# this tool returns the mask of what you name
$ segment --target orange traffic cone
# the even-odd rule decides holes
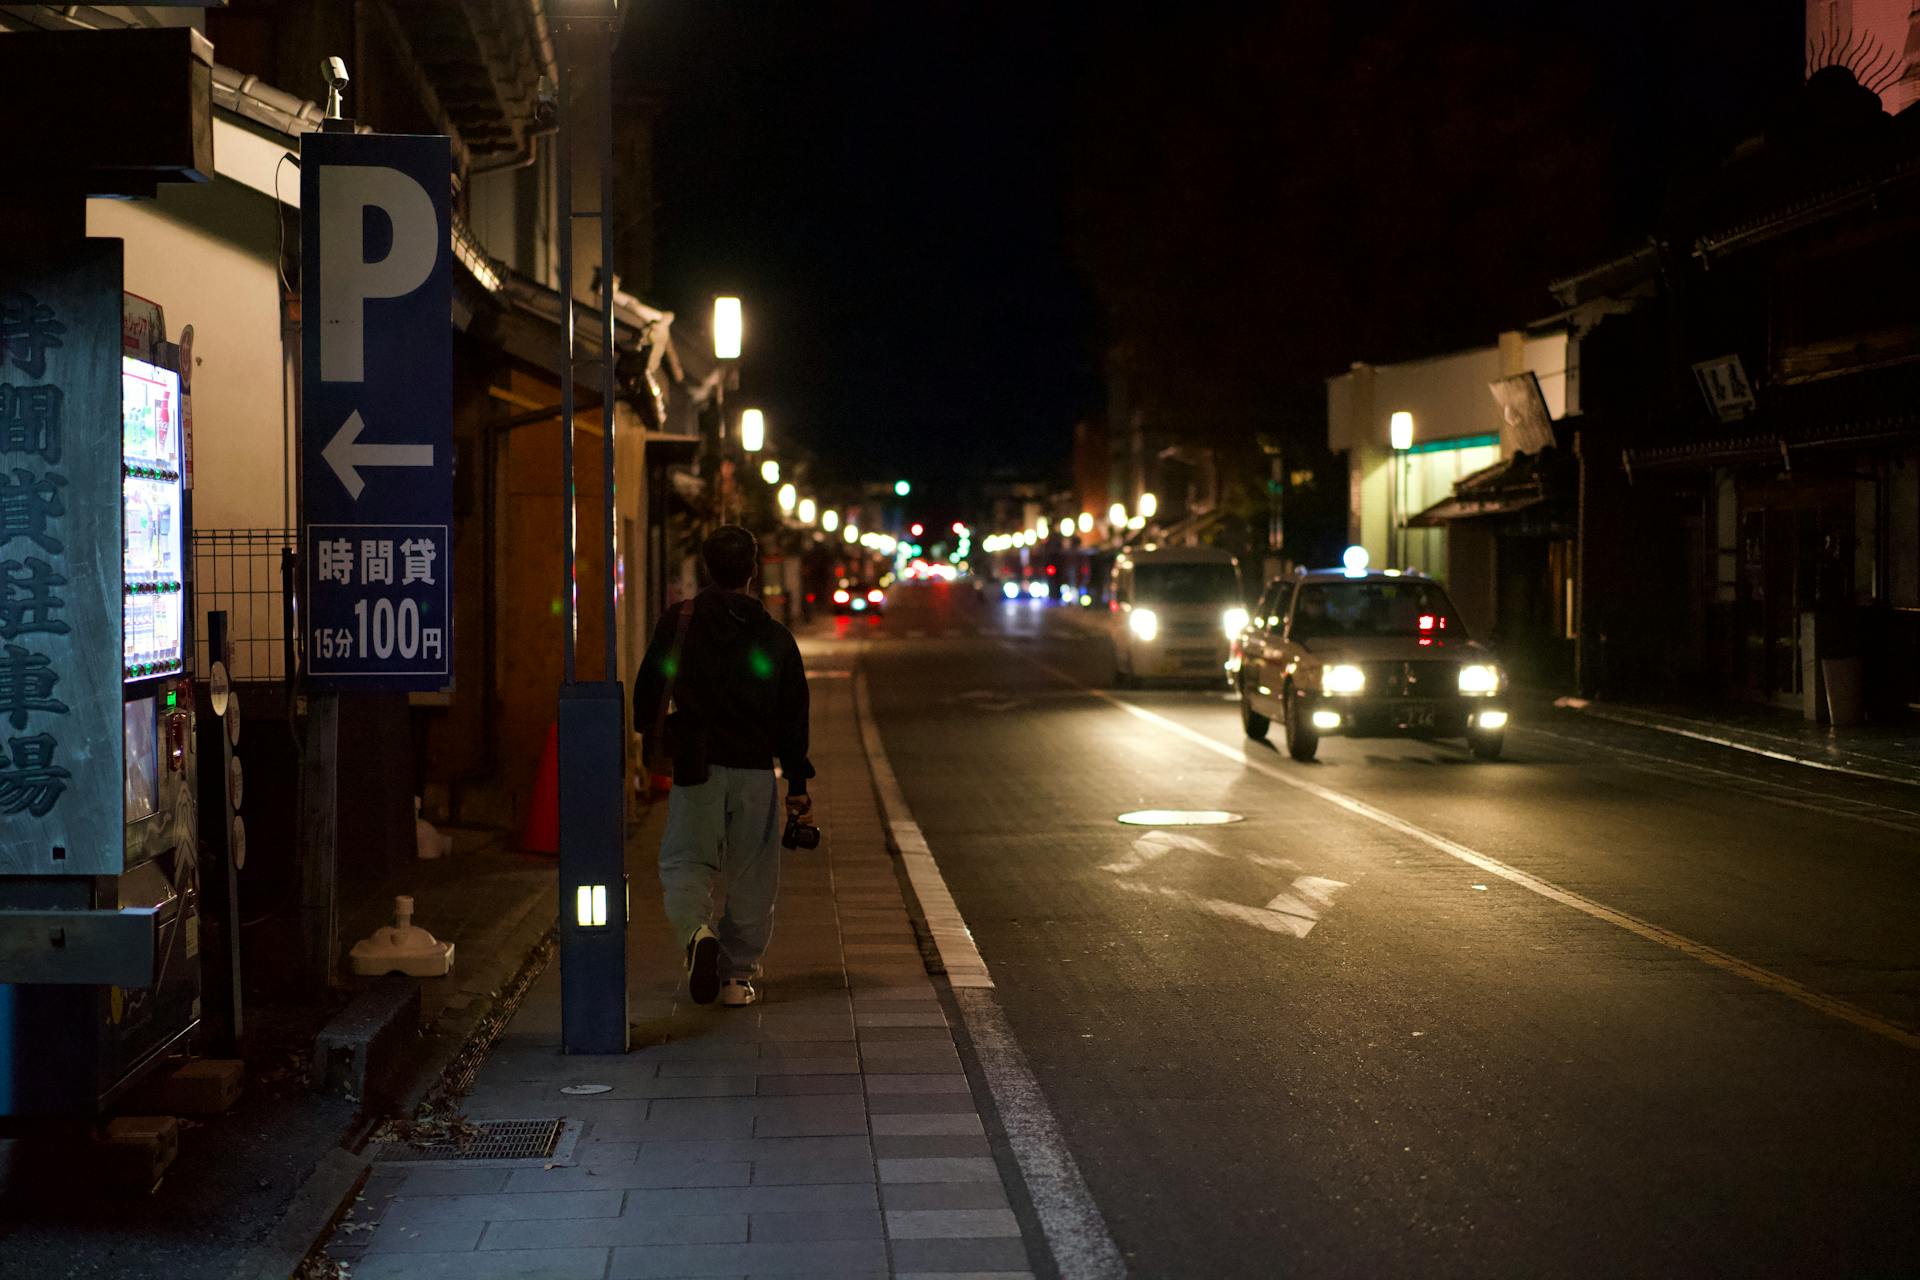
[[[557,856],[559,849],[558,743],[557,722],[550,725],[542,757],[535,778],[522,839],[522,846],[525,852]]]

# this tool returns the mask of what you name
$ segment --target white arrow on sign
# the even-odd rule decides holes
[[[366,485],[359,473],[360,467],[433,467],[433,449],[431,445],[401,445],[359,444],[358,439],[365,427],[357,409],[348,418],[323,450],[322,455],[351,497],[357,500]]]

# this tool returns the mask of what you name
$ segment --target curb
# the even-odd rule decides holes
[[[1592,718],[1671,735],[1782,762],[1834,773],[1907,786],[1920,787],[1920,777],[1884,773],[1779,750],[1687,728],[1667,721],[1638,716],[1613,709],[1582,698],[1562,697],[1553,700],[1552,706],[1557,710],[1575,712]]]
[[[255,1246],[228,1274],[228,1280],[287,1280],[300,1268],[316,1241],[325,1235],[359,1188],[370,1164],[367,1158],[335,1146],[322,1156],[317,1167],[295,1194],[285,1214],[262,1244]]]

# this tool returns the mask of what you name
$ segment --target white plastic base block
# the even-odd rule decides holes
[[[356,943],[349,953],[353,970],[357,975],[372,976],[396,973],[414,977],[434,977],[447,975],[453,965],[455,944],[438,942],[431,933],[411,923],[413,900],[407,896],[396,897],[395,925],[378,928],[367,938]]]

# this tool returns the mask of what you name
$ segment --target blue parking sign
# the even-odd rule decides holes
[[[321,690],[436,691],[451,685],[451,303],[450,150],[446,137],[315,132],[301,143],[303,383],[303,538],[307,606],[301,618],[308,685]]]

